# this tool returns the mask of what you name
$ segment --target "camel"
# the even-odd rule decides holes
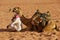
[[[39,12],[39,10],[37,10],[37,12],[30,19],[26,18],[23,14],[20,14],[22,23],[25,24],[27,26],[27,30],[43,31],[43,32],[47,32],[47,29],[48,31],[53,30],[54,28],[56,28],[56,25],[55,22],[50,20],[48,22],[47,24],[44,22],[46,24],[44,27],[42,26],[43,23],[41,23],[42,21],[40,17],[41,16],[41,12]],[[16,7],[12,9],[13,12],[15,11],[15,12],[21,13],[19,12],[19,7]],[[48,18],[48,16],[45,17]],[[15,8],[17,8],[16,10]],[[48,11],[47,13],[49,13]],[[7,25],[10,26],[10,25]],[[18,10],[17,9],[18,9]],[[45,15],[45,14],[44,14]],[[39,24],[40,23],[40,24]],[[8,27],[7,28],[8,28]]]

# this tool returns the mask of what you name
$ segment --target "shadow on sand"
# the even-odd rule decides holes
[[[0,32],[15,32],[15,30],[12,31],[11,29],[0,29]]]
[[[0,29],[0,32],[18,32],[16,30],[8,29]],[[20,30],[22,31],[18,31],[21,32],[25,32],[30,30]],[[29,31],[32,32],[38,32],[36,31]]]

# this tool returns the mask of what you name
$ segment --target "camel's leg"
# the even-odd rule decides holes
[[[37,31],[37,26],[34,25],[33,24],[31,29],[35,31]]]

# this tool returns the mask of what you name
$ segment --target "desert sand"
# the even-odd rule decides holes
[[[59,29],[59,31],[53,31],[50,33],[39,32],[33,31],[29,31],[15,32],[11,32],[8,30],[7,30],[6,26],[7,28],[7,24],[8,26],[11,22],[11,20],[14,15],[12,12],[9,12],[9,9],[15,7],[16,7],[16,6],[21,8],[23,12],[23,15],[25,15],[25,17],[29,19],[30,18],[31,18],[38,8],[40,11],[41,12],[43,13],[49,11],[51,15],[52,19],[59,21],[57,23],[58,28],[60,29],[60,4],[60,0],[0,0],[0,40],[60,40],[60,31]],[[23,28],[29,27],[23,24],[22,25]]]

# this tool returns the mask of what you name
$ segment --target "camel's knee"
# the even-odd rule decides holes
[[[10,26],[10,23],[7,27],[8,30],[11,25]]]

